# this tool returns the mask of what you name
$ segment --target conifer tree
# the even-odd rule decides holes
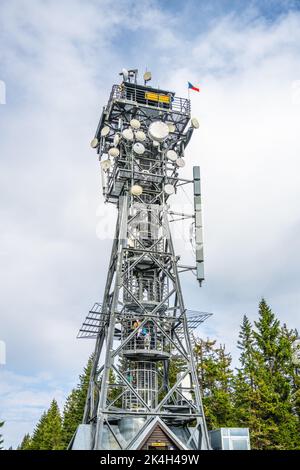
[[[30,450],[41,450],[43,443],[44,427],[45,429],[46,412],[43,412],[40,419],[35,428],[32,437],[30,446]]]
[[[46,415],[46,418],[44,423],[43,438],[42,443],[41,450],[62,450],[62,420],[57,402],[56,400],[52,400],[50,407]]]
[[[43,413],[41,418],[34,431],[32,439],[30,445],[30,450],[58,450],[62,449],[62,422],[60,413],[58,405],[56,400],[52,400],[50,407],[47,412]]]
[[[29,433],[28,433],[26,434],[25,434],[21,443],[17,448],[17,450],[30,450],[31,446],[31,438]]]
[[[221,345],[216,348],[216,341],[197,339],[195,347],[195,355],[199,380],[202,389],[203,403],[207,424],[209,429],[229,426],[233,425],[234,413],[232,399],[232,390],[233,372],[231,368],[231,355],[225,352],[225,347]]]
[[[255,324],[256,329],[252,328],[249,322],[245,317],[241,328],[239,346],[241,350],[241,366],[238,370],[235,381],[235,391],[234,395],[237,418],[241,426],[250,427],[252,448],[259,449],[292,449],[299,448],[299,417],[295,412],[295,407],[293,403],[293,388],[292,345],[293,332],[288,330],[286,326],[281,327],[279,321],[263,298],[259,305],[259,317]]]
[[[67,448],[79,424],[82,422],[84,410],[89,384],[90,375],[92,366],[92,357],[91,355],[83,372],[79,377],[79,382],[76,388],[73,389],[67,399],[64,408],[63,414],[62,437],[62,442],[63,448]]]

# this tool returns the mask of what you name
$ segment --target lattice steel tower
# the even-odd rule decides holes
[[[194,167],[193,180],[179,178],[179,170],[185,165],[184,156],[185,148],[198,124],[196,119],[190,120],[190,100],[176,97],[174,93],[149,86],[150,72],[144,73],[144,85],[137,84],[137,71],[123,69],[121,85],[113,85],[107,106],[103,110],[95,137],[90,144],[99,154],[103,191],[106,202],[117,205],[118,215],[102,305],[96,303],[89,313],[79,333],[79,337],[96,337],[96,345],[89,388],[83,420],[69,447],[75,449],[142,449],[149,448],[172,449],[210,449],[193,351],[191,330],[199,325],[209,314],[185,310],[179,277],[179,272],[192,269],[200,283],[203,279],[203,256],[200,181],[199,167]],[[194,267],[181,266],[174,250],[169,224],[170,219],[191,217],[194,222],[196,262]],[[171,211],[169,198],[181,186],[190,183],[194,185],[194,209],[191,216]]]

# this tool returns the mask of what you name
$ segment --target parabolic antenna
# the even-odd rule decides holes
[[[145,141],[146,137],[145,133],[143,131],[139,130],[135,133],[136,140],[137,140],[141,142]]]
[[[119,134],[115,134],[113,142],[115,147],[119,144],[120,140],[120,136]]]
[[[97,138],[93,138],[90,144],[92,148],[96,148],[98,146],[99,142]]]
[[[152,75],[150,71],[146,71],[143,76],[145,82],[147,82],[151,80],[152,79]]]
[[[177,158],[176,163],[177,166],[181,168],[185,166],[185,161],[181,158]]]
[[[111,161],[109,160],[103,160],[100,164],[103,170],[105,171],[109,170],[109,169],[111,166]]]
[[[133,185],[131,188],[131,194],[135,196],[140,196],[142,194],[143,190],[143,188],[139,185]]]
[[[127,128],[122,131],[122,135],[126,140],[131,141],[132,141],[134,137],[133,133],[131,129]]]
[[[166,122],[167,125],[169,129],[170,134],[171,133],[175,132],[176,129],[174,124],[171,122]]]
[[[141,122],[136,119],[132,119],[130,122],[130,126],[134,129],[139,129],[141,125],[140,123]]]
[[[145,152],[145,148],[143,144],[139,142],[137,142],[133,145],[133,149],[136,154],[141,155]]]
[[[152,142],[154,147],[158,147],[160,144],[160,142],[159,142],[155,140]]]
[[[167,184],[164,186],[164,190],[167,195],[172,195],[175,191],[175,190],[174,186],[170,184]]]
[[[175,162],[178,158],[178,157],[177,153],[173,150],[168,150],[166,154],[167,158],[171,161]]]
[[[151,139],[160,142],[164,141],[168,136],[169,132],[169,128],[167,124],[161,121],[155,121],[150,124],[149,129],[149,135]]]
[[[101,136],[104,137],[108,135],[110,131],[110,128],[108,126],[104,126],[101,130]]]
[[[119,149],[115,147],[111,147],[108,152],[108,154],[112,157],[118,157],[120,152],[119,153]]]
[[[198,122],[197,118],[192,118],[191,120],[191,124],[194,129],[198,129],[199,127],[199,120]]]

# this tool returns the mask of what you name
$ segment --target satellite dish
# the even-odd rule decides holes
[[[132,119],[130,122],[130,126],[134,129],[139,129],[141,125],[139,120],[135,119]]]
[[[127,140],[132,141],[134,137],[132,130],[129,128],[122,130],[122,136]]]
[[[167,126],[168,126],[169,130],[170,133],[174,133],[176,129],[175,125],[171,122],[166,122]]]
[[[185,166],[185,161],[181,158],[177,158],[176,163],[177,166],[181,168]]]
[[[155,140],[152,142],[154,147],[159,147],[160,143],[161,142],[159,142]]]
[[[115,134],[113,141],[115,147],[119,144],[120,140],[120,136],[119,134]]]
[[[137,140],[141,142],[145,141],[146,137],[145,133],[143,131],[139,130],[135,133],[136,140]]]
[[[191,124],[194,129],[198,129],[199,127],[199,120],[198,122],[197,118],[192,118],[191,120]]]
[[[122,73],[124,81],[127,81],[129,76],[128,70],[124,68],[122,69]]]
[[[150,136],[152,140],[157,140],[155,141],[161,142],[165,140],[168,137],[169,131],[168,125],[164,122],[160,121],[155,121],[150,124],[149,129],[149,136]]]
[[[108,135],[110,131],[110,128],[108,126],[104,126],[101,130],[101,136],[104,137]]]
[[[136,154],[140,155],[144,154],[145,150],[145,148],[143,144],[139,142],[138,142],[133,145],[133,149]]]
[[[143,190],[143,188],[139,185],[133,185],[131,188],[131,194],[134,196],[140,196],[142,194]]]
[[[108,152],[108,154],[112,157],[118,157],[120,152],[119,153],[119,149],[115,147],[111,147]]]
[[[152,75],[150,71],[146,71],[143,76],[145,82],[147,82],[151,80],[152,79]]]
[[[112,165],[110,160],[103,160],[100,164],[103,170],[104,171],[108,171],[111,166]]]
[[[178,158],[178,157],[177,153],[173,150],[168,150],[166,154],[167,158],[171,161],[175,162]]]
[[[96,148],[98,146],[99,142],[97,138],[93,138],[90,144],[92,148]]]
[[[164,190],[167,195],[172,195],[175,191],[175,190],[174,186],[170,184],[167,184],[164,186]]]

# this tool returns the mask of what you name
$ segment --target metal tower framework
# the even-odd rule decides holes
[[[177,97],[171,92],[137,84],[137,70],[123,72],[122,85],[114,85],[107,105],[103,111],[92,146],[97,149],[101,167],[103,192],[106,202],[117,205],[118,215],[102,305],[96,303],[89,313],[79,333],[79,337],[96,337],[96,343],[90,382],[83,422],[71,444],[71,448],[110,449],[137,449],[151,447],[151,434],[158,424],[168,448],[189,449],[210,449],[193,351],[191,331],[211,314],[186,311],[179,278],[180,271],[194,270],[200,284],[203,279],[203,263],[200,180],[198,169],[194,173],[194,180],[181,179],[178,172],[184,164],[184,150],[198,124],[196,120],[190,122],[190,100]],[[170,228],[170,214],[184,218],[189,216],[170,212],[169,198],[179,187],[190,183],[194,184],[195,203],[196,241],[196,267],[180,266],[179,257],[175,253]],[[172,373],[173,359],[180,359],[180,369]]]

